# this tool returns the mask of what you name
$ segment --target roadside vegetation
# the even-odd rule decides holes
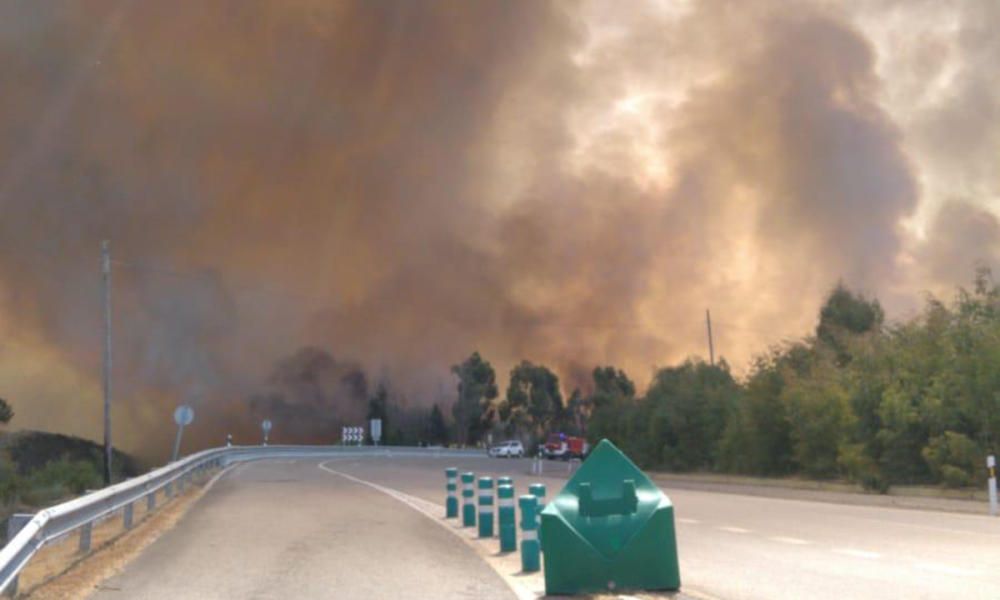
[[[928,297],[920,314],[905,322],[887,323],[879,302],[838,285],[828,296],[820,312],[814,335],[774,347],[756,357],[746,376],[736,377],[723,359],[714,366],[697,357],[658,371],[643,394],[625,372],[610,365],[594,368],[590,390],[574,390],[565,398],[555,373],[545,366],[523,361],[511,371],[505,395],[499,396],[493,366],[476,352],[452,369],[458,380],[458,400],[452,408],[452,426],[443,428],[440,407],[433,407],[434,443],[481,444],[488,434],[519,437],[532,445],[551,430],[584,435],[593,442],[608,437],[644,467],[680,472],[689,471],[849,480],[883,492],[893,484],[940,484],[951,487],[978,485],[985,479],[985,455],[1000,450],[1000,290],[988,270],[980,270],[971,289],[959,289],[950,303]]]
[[[72,498],[90,490],[102,487],[102,447],[90,441],[66,435],[29,431],[4,434],[0,442],[0,520],[15,512],[30,512]],[[133,458],[116,450],[113,458],[114,480],[120,480],[140,474],[140,467]]]

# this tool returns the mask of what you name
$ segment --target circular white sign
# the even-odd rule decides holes
[[[177,407],[174,413],[174,419],[176,424],[180,426],[187,426],[193,421],[194,415],[193,409],[187,405],[182,405]]]
[[[272,428],[272,422],[269,420],[265,419],[264,421],[263,419],[261,426],[264,432],[269,432]]]

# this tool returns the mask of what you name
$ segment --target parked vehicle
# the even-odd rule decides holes
[[[582,437],[571,436],[561,433],[551,433],[542,448],[543,455],[547,458],[552,459],[560,459],[567,460],[573,458],[584,458],[589,451],[589,443]]]
[[[490,457],[503,458],[522,458],[525,454],[524,448],[521,442],[517,440],[512,440],[510,441],[506,441],[491,447],[488,452]]]

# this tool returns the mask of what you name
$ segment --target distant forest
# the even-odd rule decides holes
[[[438,405],[419,418],[402,415],[408,427],[394,429],[398,442],[478,444],[491,432],[494,440],[514,435],[533,445],[551,430],[587,436],[591,442],[608,437],[644,467],[673,471],[702,471],[773,476],[847,479],[882,492],[895,483],[916,484],[940,483],[954,488],[979,483],[986,478],[985,455],[1000,450],[1000,289],[988,270],[980,269],[971,290],[960,289],[951,303],[928,297],[920,315],[901,323],[886,323],[880,303],[838,284],[824,301],[813,336],[779,345],[756,357],[745,377],[735,377],[724,359],[713,366],[696,357],[658,371],[642,396],[627,374],[611,365],[594,368],[592,392],[563,395],[556,373],[544,366],[524,361],[512,369],[504,397],[499,396],[495,373],[490,363],[476,352],[451,369],[458,380],[458,397],[448,421]],[[392,417],[382,388],[370,402],[368,415]]]

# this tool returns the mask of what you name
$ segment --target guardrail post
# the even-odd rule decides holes
[[[466,472],[461,474],[461,479],[463,487],[462,491],[463,505],[462,507],[463,527],[474,527],[476,524],[476,508],[474,502],[474,488],[475,474],[471,472]]]
[[[78,551],[81,553],[85,553],[89,551],[91,547],[92,532],[93,522],[88,522],[81,527],[79,540]]]
[[[514,495],[514,488],[509,482],[498,486],[497,492],[498,500],[498,524],[501,552],[511,552],[517,550],[516,529],[516,513]]]
[[[480,477],[478,480],[478,487],[479,495],[478,499],[479,509],[479,521],[478,536],[481,538],[488,538],[493,536],[494,522],[493,507],[494,503],[493,492],[493,479],[490,477]]]
[[[124,506],[123,513],[123,525],[126,530],[131,529],[133,525],[134,509],[133,510],[134,505],[130,502]]]
[[[34,515],[27,513],[14,513],[7,519],[7,542],[11,540],[30,522]],[[12,597],[16,596],[18,587],[19,577],[15,576],[10,583],[5,591],[5,595]]]
[[[446,478],[446,489],[447,493],[446,504],[446,518],[454,518],[458,516],[457,480],[458,472],[457,468],[452,467],[445,470]]]
[[[537,572],[540,568],[540,546],[538,536],[537,510],[538,499],[534,494],[521,495],[518,502],[521,512],[521,563],[523,572]]]
[[[165,494],[167,499],[172,498],[173,494],[172,482],[169,482],[165,484]]]
[[[147,512],[150,512],[155,509],[156,503],[156,491],[154,490],[147,495]]]

